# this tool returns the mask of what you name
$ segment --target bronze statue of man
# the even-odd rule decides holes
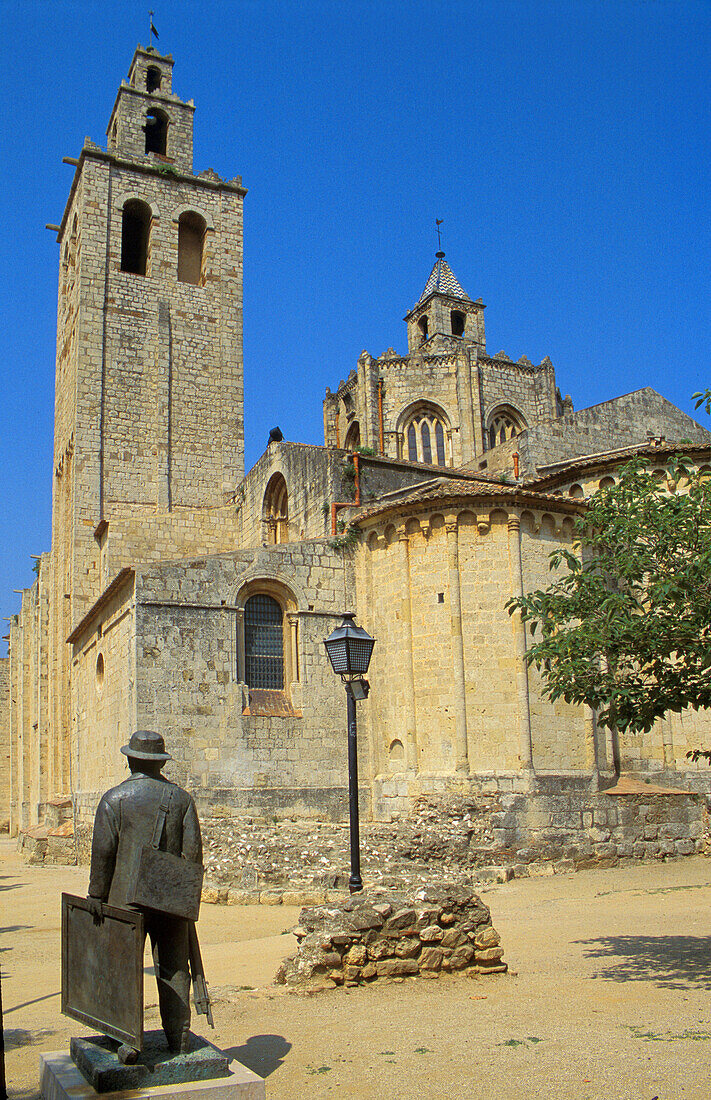
[[[202,845],[200,827],[193,799],[188,793],[161,776],[161,769],[171,757],[166,751],[163,736],[153,731],[136,731],[121,751],[127,756],[131,774],[127,779],[104,794],[97,809],[94,824],[88,897],[95,902],[95,916],[101,916],[101,904],[132,908],[133,891],[143,850],[155,840],[157,848],[197,864],[202,864]],[[157,981],[161,1021],[171,1052],[188,1050],[190,1017],[189,921],[155,909],[144,909],[145,929],[150,937]],[[134,1061],[138,1054],[130,1048],[121,1048],[118,1055],[122,1061]]]

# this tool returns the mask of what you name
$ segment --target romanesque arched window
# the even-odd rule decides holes
[[[122,211],[122,231],[121,270],[126,272],[146,276],[150,236],[151,210],[147,204],[137,199],[131,199],[124,204]]]
[[[266,526],[266,544],[273,545],[288,542],[289,534],[288,511],[288,492],[285,480],[281,473],[275,473],[269,481],[265,493],[263,505],[263,521]]]
[[[258,593],[248,598],[245,603],[244,616],[245,680],[248,687],[284,690],[284,645],[283,612],[281,605],[275,598],[265,593]]]
[[[187,211],[180,215],[178,226],[178,262],[177,275],[178,281],[194,285],[201,285],[203,274],[203,265],[204,243],[206,228],[206,222],[200,215],[192,211]]]
[[[450,430],[448,421],[443,411],[435,406],[423,402],[410,411],[404,421],[401,435],[403,456],[410,460],[440,466],[450,466],[451,462]]]
[[[296,714],[291,708],[290,693],[292,686],[300,681],[299,636],[297,602],[293,592],[285,585],[271,578],[255,578],[247,583],[236,598],[238,609],[236,625],[237,659],[237,678],[249,688],[246,713],[274,715]]]
[[[527,425],[522,415],[508,406],[501,406],[490,412],[486,436],[489,448],[494,448],[519,434]]]

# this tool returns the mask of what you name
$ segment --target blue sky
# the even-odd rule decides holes
[[[708,87],[711,5],[707,0],[500,0],[369,3],[280,0],[152,0],[162,50],[175,56],[174,91],[195,101],[195,168],[242,176],[249,193],[245,202],[245,403],[248,467],[260,456],[272,425],[279,424],[287,439],[323,443],[321,400],[355,365],[360,351],[406,350],[404,315],[421,293],[436,252],[435,218],[443,219],[443,246],[456,276],[471,296],[486,301],[487,349],[537,361],[550,354],[561,390],[580,408],[648,384],[691,413],[691,392],[711,384],[709,293],[710,260]],[[19,609],[18,589],[33,581],[31,555],[49,548],[58,245],[43,225],[60,221],[73,173],[61,157],[78,155],[85,135],[103,144],[110,110],[137,43],[146,44],[148,3],[1,0],[4,109],[0,118],[0,173],[5,212],[0,222],[0,330],[4,347],[0,435],[0,605],[5,616]]]

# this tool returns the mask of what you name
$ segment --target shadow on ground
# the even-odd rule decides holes
[[[39,1029],[32,1031],[20,1028],[4,1029],[4,1038],[6,1051],[17,1049],[25,1046],[45,1044],[46,1040],[51,1036],[55,1034],[55,1031],[48,1029]]]
[[[681,990],[686,989],[711,989],[711,938],[680,936],[649,937],[643,936],[619,936],[592,940],[574,941],[585,948],[585,957],[597,959],[609,959],[611,963],[596,970],[595,977],[611,981],[622,982],[633,980],[651,982],[665,988]]]
[[[11,890],[25,886],[28,884],[15,881],[13,877],[5,875],[0,875],[0,880],[3,880],[0,886],[0,891]],[[3,881],[9,878],[9,882]]]
[[[250,1036],[243,1045],[226,1049],[224,1053],[231,1059],[235,1059],[262,1077],[267,1077],[271,1074],[282,1064],[284,1059],[291,1049],[291,1044],[283,1036],[270,1034]]]

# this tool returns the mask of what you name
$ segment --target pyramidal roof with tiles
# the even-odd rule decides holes
[[[445,253],[440,251],[436,255],[436,260],[428,279],[425,288],[418,301],[417,306],[434,292],[438,292],[446,295],[464,300],[471,301],[469,296],[462,287],[445,259]]]

